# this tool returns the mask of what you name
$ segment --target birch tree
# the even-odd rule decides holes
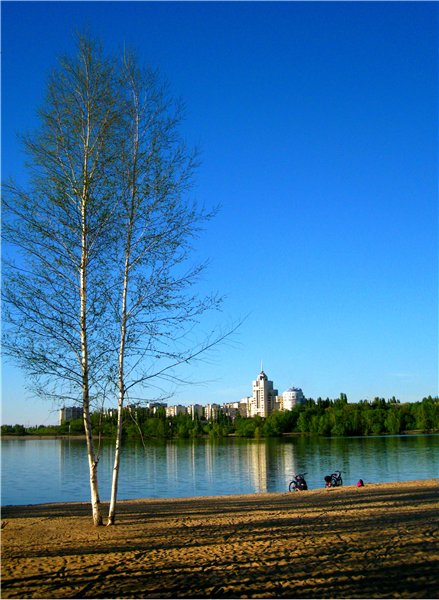
[[[186,148],[178,129],[181,119],[181,106],[171,98],[156,72],[141,68],[134,54],[125,54],[121,71],[121,100],[124,104],[123,115],[124,138],[121,147],[119,181],[123,182],[120,209],[120,258],[117,263],[122,266],[117,296],[112,300],[117,304],[118,368],[118,420],[110,504],[107,525],[113,525],[115,520],[122,435],[122,425],[124,401],[138,389],[161,381],[165,384],[176,380],[175,368],[197,358],[230,334],[232,330],[220,331],[204,337],[197,344],[188,334],[196,326],[203,312],[220,307],[221,299],[215,295],[200,297],[191,293],[193,285],[204,270],[205,264],[190,264],[191,244],[203,224],[214,213],[207,213],[188,200],[196,164],[196,154]]]
[[[94,444],[90,415],[93,406],[116,402],[118,415],[108,526],[115,522],[122,436],[123,409],[126,401],[144,397],[145,387],[153,390],[181,380],[178,367],[200,357],[234,331],[235,327],[198,337],[194,333],[204,312],[218,308],[222,300],[215,295],[198,296],[193,287],[206,265],[194,259],[192,245],[205,221],[213,215],[189,200],[197,156],[185,146],[179,128],[182,116],[180,105],[171,98],[156,72],[141,68],[135,56],[125,53],[118,63],[105,58],[100,48],[88,39],[80,38],[75,60],[64,59],[49,81],[47,102],[40,112],[41,129],[24,140],[32,173],[26,190],[11,181],[4,186],[4,237],[15,251],[6,266],[3,296],[5,309],[4,348],[31,376],[36,391],[44,396],[82,403],[86,435],[93,520],[96,525],[103,524],[98,487],[99,454]]]
[[[104,57],[100,48],[89,40],[82,38],[78,40],[78,53],[75,59],[63,58],[59,67],[50,77],[45,105],[39,112],[40,129],[23,139],[29,166],[29,183],[25,189],[11,180],[3,186],[3,238],[8,244],[3,272],[3,301],[4,311],[3,348],[30,376],[35,391],[43,396],[82,404],[89,466],[92,512],[94,525],[102,524],[98,483],[98,454],[93,441],[90,413],[95,403],[104,397],[109,348],[103,333],[109,320],[104,291],[111,283],[109,256],[112,250],[116,184],[115,176],[116,140],[120,120],[115,93],[114,66]]]

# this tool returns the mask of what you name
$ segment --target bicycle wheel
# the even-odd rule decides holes
[[[292,492],[298,491],[297,485],[295,481],[291,481],[289,485],[289,491]]]

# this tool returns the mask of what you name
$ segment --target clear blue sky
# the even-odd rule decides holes
[[[199,145],[203,154],[195,191],[198,201],[223,207],[202,237],[197,251],[202,259],[210,257],[212,263],[202,282],[202,290],[215,289],[227,296],[223,316],[205,322],[206,331],[214,323],[249,315],[233,342],[220,348],[205,362],[189,368],[183,375],[206,384],[179,388],[173,403],[234,401],[248,394],[261,364],[280,392],[293,385],[301,387],[307,397],[336,397],[343,391],[351,401],[379,396],[413,402],[438,391],[438,5],[434,2],[305,2],[195,2],[2,2],[2,175],[22,176],[23,157],[14,134],[33,127],[36,109],[43,99],[47,75],[59,55],[74,50],[74,31],[88,29],[112,53],[125,45],[137,49],[142,60],[160,69],[175,95],[182,97],[188,109],[183,131],[189,143]],[[55,423],[54,406],[37,401],[24,391],[22,373],[3,362],[3,423]]]

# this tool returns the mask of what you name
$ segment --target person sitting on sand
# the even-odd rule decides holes
[[[329,488],[332,487],[332,480],[331,476],[328,475],[324,477],[325,483],[325,488]]]

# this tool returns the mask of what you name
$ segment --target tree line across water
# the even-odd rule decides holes
[[[276,411],[266,418],[259,417],[245,418],[238,415],[233,419],[221,412],[216,419],[209,421],[186,414],[168,418],[163,407],[154,412],[147,408],[124,409],[123,437],[127,439],[161,439],[211,437],[216,438],[232,435],[245,438],[276,437],[293,433],[314,434],[324,436],[338,436],[396,434],[412,431],[426,432],[439,431],[439,397],[427,397],[420,401],[412,403],[401,403],[395,398],[387,399],[376,397],[373,401],[363,400],[357,403],[349,403],[345,394],[341,394],[339,399],[307,399],[303,405],[296,406],[292,411]],[[84,435],[83,419],[76,419],[56,426],[25,427],[21,425],[2,425],[2,435]],[[116,437],[117,423],[116,416],[95,411],[91,416],[95,433],[110,438]]]

